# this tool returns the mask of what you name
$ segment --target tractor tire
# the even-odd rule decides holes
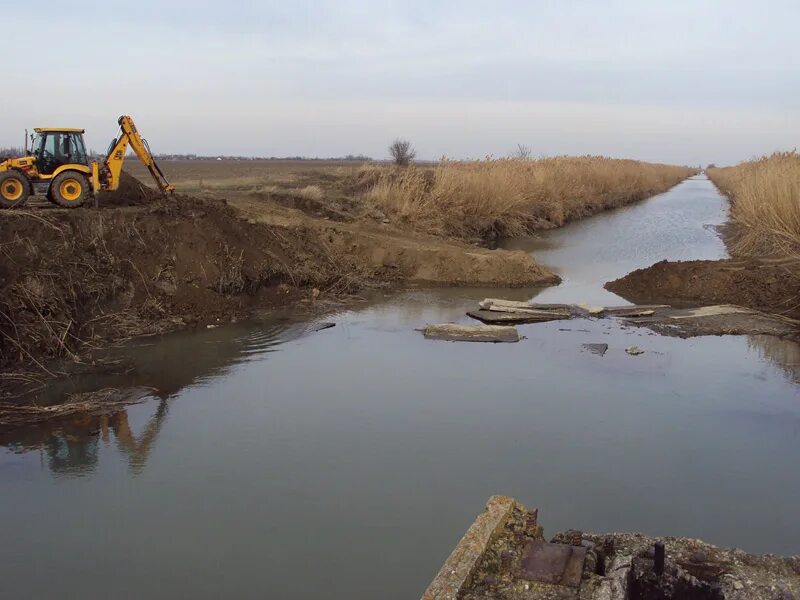
[[[74,208],[82,205],[88,198],[90,194],[90,187],[89,182],[82,173],[75,171],[64,171],[55,177],[50,185],[49,197],[51,201],[60,206],[68,208]]]
[[[10,171],[0,172],[0,208],[13,208],[21,206],[25,203],[30,194],[30,184],[26,177],[20,173],[14,170]]]

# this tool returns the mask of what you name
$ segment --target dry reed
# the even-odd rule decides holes
[[[524,235],[532,230],[560,226],[569,221],[633,202],[665,191],[697,171],[688,167],[675,166],[589,156],[583,157],[561,157],[533,160],[514,158],[466,162],[444,161],[431,168],[420,167],[400,168],[381,166],[363,166],[358,175],[361,181],[369,182],[365,196],[367,201],[416,230],[468,239]]]
[[[731,215],[734,222],[739,226],[733,248],[734,252],[744,255],[772,255],[800,257],[800,155],[796,152],[777,153],[731,167],[707,169],[709,177],[721,191],[731,199]]]

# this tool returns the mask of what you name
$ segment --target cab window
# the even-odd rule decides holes
[[[72,133],[74,134],[68,134],[71,153],[71,158],[69,162],[81,164],[88,164],[87,156],[82,136],[79,134]]]
[[[82,137],[78,134],[57,132],[47,132],[44,136],[44,140],[38,157],[39,171],[44,174],[51,174],[61,166],[69,164],[88,164],[86,152]]]
[[[42,148],[45,135],[41,133],[36,133],[33,137],[30,155],[39,157]]]
[[[61,134],[51,133],[45,133],[38,162],[39,166],[39,171],[44,174],[52,174],[59,165],[58,157]]]

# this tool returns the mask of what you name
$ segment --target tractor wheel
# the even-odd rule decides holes
[[[5,208],[13,208],[23,205],[28,198],[30,191],[29,182],[25,176],[15,171],[6,171],[0,173],[0,207]]]
[[[89,182],[83,174],[75,171],[65,171],[56,176],[51,183],[49,194],[51,201],[60,206],[70,208],[81,206],[89,196]]]

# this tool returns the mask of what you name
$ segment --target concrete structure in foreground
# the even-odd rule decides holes
[[[722,549],[695,539],[670,537],[657,539],[639,534],[588,534],[577,531],[568,531],[557,535],[549,542],[544,539],[536,509],[530,510],[509,497],[493,496],[457,545],[423,595],[421,600],[729,600],[800,600],[800,557],[755,556],[736,549]]]
[[[446,561],[431,584],[423,595],[422,600],[455,600],[464,591],[474,575],[487,548],[498,536],[508,520],[515,503],[513,499],[502,496],[492,496],[487,503],[485,511],[478,516]]]

